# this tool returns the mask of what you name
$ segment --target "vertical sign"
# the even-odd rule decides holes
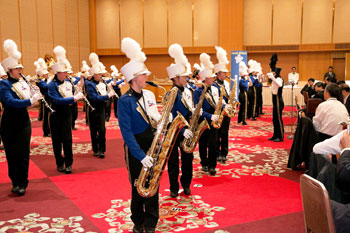
[[[238,100],[239,90],[239,63],[242,61],[244,61],[247,66],[247,51],[231,51],[231,88],[233,88],[233,85],[235,81],[236,83],[236,100]]]

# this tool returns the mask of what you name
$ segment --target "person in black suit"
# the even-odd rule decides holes
[[[313,94],[314,96],[315,92],[314,85],[315,79],[313,78],[309,78],[308,81],[308,83],[302,88],[301,93],[302,95],[305,90],[308,94],[308,97],[311,98]]]
[[[312,94],[312,98],[318,98],[323,100],[324,102],[324,83],[322,82],[318,82],[314,85],[315,93],[313,96]]]
[[[324,76],[324,81],[327,77],[328,78],[330,82],[334,82],[335,83],[337,82],[335,73],[333,72],[333,68],[334,67],[330,66],[329,65],[328,72],[326,72]]]
[[[343,103],[345,104],[346,108],[347,109],[349,114],[350,114],[350,98],[348,98],[350,94],[350,89],[348,85],[344,83],[345,84],[341,84],[340,86],[343,99]]]
[[[350,193],[350,136],[348,132],[344,132],[340,140],[339,146],[342,152],[337,163],[336,185],[340,190],[345,192]],[[331,200],[331,203],[334,221],[335,227],[337,233],[345,233],[350,232],[350,203],[344,204],[339,203],[335,201]]]

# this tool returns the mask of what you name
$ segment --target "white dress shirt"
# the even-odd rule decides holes
[[[282,87],[283,83],[283,82],[282,78],[278,77],[276,78],[272,75],[274,74],[268,73],[268,77],[272,80],[271,86],[271,90],[273,95],[277,95],[278,91],[278,88]]]
[[[295,73],[292,72],[288,74],[288,81],[289,83],[293,82],[295,86],[296,84],[297,86],[297,84],[299,80],[299,73],[295,72]]]
[[[348,121],[348,113],[346,108],[344,104],[339,101],[335,98],[330,98],[326,101],[325,101],[318,105],[316,109],[315,115],[313,118],[313,124],[316,130],[317,131],[328,135],[333,136],[342,131],[342,127],[339,123]]]
[[[315,144],[313,148],[313,152],[316,154],[336,154],[341,152],[340,143],[340,141],[341,137],[346,130],[344,130],[332,137],[316,144]]]

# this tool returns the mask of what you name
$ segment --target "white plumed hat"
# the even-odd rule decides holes
[[[167,66],[167,72],[170,79],[174,78],[177,76],[188,76],[189,74],[187,71],[187,64],[189,64],[188,61],[187,57],[184,54],[183,49],[180,44],[175,43],[170,46],[169,47],[168,51],[170,56],[175,59],[175,64],[171,64],[168,68]]]
[[[214,75],[213,70],[214,66],[210,59],[210,56],[208,54],[204,53],[200,54],[200,60],[202,69],[199,73],[199,75],[202,81],[203,81],[207,78],[215,77],[215,73]]]
[[[139,75],[145,74],[146,75],[150,75],[151,73],[147,68],[144,63],[146,59],[146,57],[141,48],[138,42],[137,43],[134,39],[127,37],[123,39],[121,45],[121,51],[125,53],[126,55],[130,60],[128,63],[123,66],[120,70],[127,82],[129,82],[133,79]]]
[[[242,61],[239,63],[239,74],[241,77],[244,76],[248,75],[248,68],[245,63],[246,62]]]
[[[115,65],[111,65],[113,66],[110,66],[111,72],[112,70],[111,77],[115,78],[113,77],[119,77],[120,75],[119,71],[118,70]]]
[[[98,55],[95,53],[90,53],[89,58],[89,60],[91,64],[91,68],[89,70],[90,75],[100,74],[104,73],[103,68],[104,67],[103,65],[101,66],[102,63],[100,63]]]
[[[214,73],[223,72],[229,72],[226,67],[229,62],[227,58],[227,52],[222,48],[218,46],[215,46],[217,59],[218,59],[218,63],[214,65]]]
[[[43,58],[39,58],[38,60],[34,62],[34,66],[36,67],[35,72],[36,70],[37,75],[42,76],[49,73],[47,69],[47,66]]]
[[[21,53],[18,51],[16,43],[12,40],[11,39],[7,39],[6,41],[5,39],[3,46],[5,51],[8,55],[8,57],[2,61],[1,66],[2,64],[2,66],[6,73],[7,72],[12,69],[19,68],[23,68],[22,64],[21,64],[18,62],[21,57]]]
[[[1,64],[0,65],[0,78],[7,75],[7,74]]]
[[[56,73],[61,72],[71,72],[71,68],[70,64],[66,58],[66,50],[61,46],[56,46],[53,51],[55,53],[57,62],[53,65],[52,65],[51,69]]]

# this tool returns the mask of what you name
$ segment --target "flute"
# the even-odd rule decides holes
[[[72,77],[67,76],[67,77],[69,81],[76,90],[78,92],[82,92],[81,88],[79,86],[75,85],[74,84],[71,78]],[[84,96],[83,98],[86,103],[91,109],[91,111],[94,111],[95,109],[91,104],[85,95],[82,96]]]

